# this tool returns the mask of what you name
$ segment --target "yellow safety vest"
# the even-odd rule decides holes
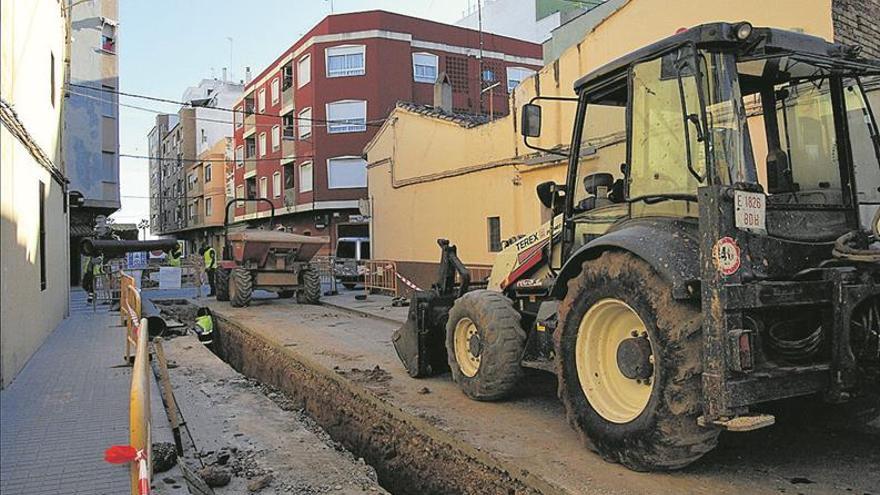
[[[211,315],[205,315],[203,316],[198,316],[196,319],[196,324],[200,329],[202,335],[206,335],[212,333],[213,329],[213,321]]]
[[[206,269],[216,269],[217,264],[216,259],[216,252],[214,248],[208,248],[204,253],[204,264]]]
[[[169,261],[169,265],[173,267],[180,267],[181,265],[181,260],[180,253],[175,253],[173,250],[169,255],[170,259]]]

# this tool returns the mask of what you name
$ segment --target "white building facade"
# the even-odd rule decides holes
[[[69,312],[68,210],[65,175],[61,163],[63,87],[65,79],[65,35],[67,23],[63,3],[58,0],[30,0],[26,1],[3,1],[0,6],[0,114],[2,121],[0,128],[0,238],[0,319],[3,323],[0,341],[0,387],[9,384],[44,340]]]

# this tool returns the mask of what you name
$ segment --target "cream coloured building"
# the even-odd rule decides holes
[[[518,109],[536,95],[574,97],[573,82],[594,69],[629,52],[673,34],[677,29],[715,21],[749,21],[754,25],[794,30],[848,43],[864,44],[869,55],[880,45],[876,33],[852,31],[853,16],[880,15],[879,0],[854,1],[842,0],[781,0],[771,3],[761,0],[731,2],[724,0],[627,0],[612,13],[597,11],[602,16],[583,37],[582,41],[564,51],[560,57],[518,86],[511,96],[512,115],[487,124],[470,125],[458,119],[408,105],[399,105],[367,148],[373,258],[398,261],[398,271],[424,288],[430,285],[440,253],[435,239],[447,238],[457,245],[459,255],[467,265],[491,265],[501,240],[534,231],[544,220],[534,187],[547,179],[563,184],[567,159],[537,154],[525,147],[519,134]],[[590,127],[597,151],[592,157],[596,171],[615,171],[624,160],[623,128],[606,117],[593,115]],[[568,147],[576,105],[543,101],[543,131],[536,144],[545,148]]]
[[[3,1],[0,6],[0,112],[3,121],[0,130],[0,202],[2,206],[0,227],[0,386],[9,384],[48,335],[68,313],[68,212],[64,174],[59,164],[65,72],[65,20],[62,3],[57,0],[31,0],[27,1]]]

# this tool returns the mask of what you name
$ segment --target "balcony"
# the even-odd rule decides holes
[[[284,196],[283,200],[284,202],[284,206],[295,206],[296,200],[296,188],[290,188],[285,190],[284,191]]]
[[[254,113],[250,113],[245,115],[244,122],[244,135],[247,136],[254,134],[256,131],[256,117]]]
[[[196,227],[204,225],[204,219],[203,215],[199,214],[194,214],[189,217],[187,224],[187,227]]]
[[[294,159],[296,155],[295,143],[297,142],[293,138],[285,135],[282,140],[282,144],[281,148],[282,152],[282,162],[286,159]]]
[[[250,201],[245,203],[245,213],[249,215],[252,214],[256,213],[257,209],[257,204],[259,203],[254,201]]]

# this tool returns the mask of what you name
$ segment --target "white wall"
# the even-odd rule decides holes
[[[4,123],[0,129],[0,327],[0,385],[6,386],[21,369],[33,353],[68,312],[68,236],[67,215],[63,210],[64,197],[61,186]],[[52,162],[59,163],[64,50],[64,26],[58,0],[30,0],[26,1],[3,1],[0,5],[0,96],[11,105],[33,141]],[[45,183],[45,246],[46,288],[41,290],[39,231],[39,182]],[[54,105],[51,98],[52,92],[50,54],[54,54]]]
[[[541,43],[550,37],[551,31],[560,25],[561,15],[557,12],[538,21],[536,19],[536,2],[532,0],[485,0],[483,4],[482,21],[484,32],[516,38],[537,43]],[[456,25],[473,29],[477,29],[480,24],[476,10],[458,21]]]

